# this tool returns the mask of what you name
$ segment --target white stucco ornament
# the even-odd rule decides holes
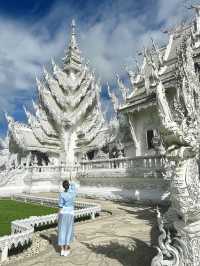
[[[200,108],[199,104],[200,98],[200,85],[198,73],[195,71],[193,53],[193,38],[191,34],[184,34],[177,54],[177,66],[175,75],[176,79],[177,87],[173,105],[169,105],[165,90],[159,75],[159,69],[154,69],[157,80],[156,94],[158,107],[162,124],[162,134],[166,150],[166,155],[168,159],[168,168],[171,163],[171,171],[168,177],[170,181],[171,201],[171,206],[165,218],[168,220],[168,223],[172,223],[177,232],[177,236],[169,247],[167,247],[167,238],[163,238],[163,242],[170,254],[168,257],[161,248],[161,244],[158,250],[158,255],[152,260],[152,266],[157,265],[169,265],[184,266],[189,265],[194,266],[198,266],[200,261],[200,189],[199,167],[200,121]],[[162,230],[165,230],[163,226]]]

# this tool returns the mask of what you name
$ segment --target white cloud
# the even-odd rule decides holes
[[[150,37],[153,37],[160,42],[165,38],[159,27],[167,27],[177,23],[184,16],[188,14],[186,10],[183,12],[182,1],[178,0],[160,0],[154,1],[156,4],[149,7],[141,13],[138,8],[134,8],[137,1],[126,0],[126,5],[119,1],[114,1],[112,5],[106,5],[106,3],[93,12],[93,16],[88,17],[88,20],[83,19],[84,14],[80,10],[76,10],[65,2],[53,7],[50,11],[48,15],[36,22],[31,24],[0,16],[0,111],[6,110],[14,114],[16,111],[16,100],[19,103],[24,101],[29,102],[34,91],[33,89],[35,85],[34,78],[41,73],[42,66],[48,63],[51,57],[60,59],[68,37],[67,26],[73,15],[77,16],[79,20],[78,28],[80,45],[85,57],[90,60],[92,68],[95,68],[97,75],[101,77],[102,81],[114,82],[114,73],[125,74],[124,66],[129,65],[134,66],[134,58],[137,54],[137,50],[141,50],[142,48],[150,43]]]
[[[195,0],[191,1],[192,0],[170,0],[164,1],[166,0],[162,0],[158,1],[158,11],[157,22],[160,23],[162,22],[164,27],[168,28],[173,27],[188,18],[189,14],[191,16],[193,15],[192,11],[188,9],[191,5],[192,4],[194,4]]]
[[[82,30],[81,38],[81,43],[86,55],[90,58],[91,62],[103,80],[113,81],[113,74],[117,72],[122,75],[124,74],[124,66],[128,64],[129,65],[134,66],[134,60],[137,56],[137,52],[142,50],[144,46],[150,46],[152,36],[158,43],[162,43],[167,39],[166,35],[162,33],[162,29],[175,25],[179,22],[180,23],[182,19],[188,16],[188,10],[183,5],[183,1],[177,0],[158,0],[156,5],[152,6],[150,10],[146,10],[146,14],[144,13],[138,14],[138,10],[134,13],[121,14],[116,20],[115,16],[115,12],[109,11],[105,14],[103,19],[94,24],[88,24],[86,29]]]

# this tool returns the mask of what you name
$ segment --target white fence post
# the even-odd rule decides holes
[[[91,215],[92,220],[96,219],[95,218],[95,213],[93,211]]]
[[[8,260],[8,248],[7,244],[2,248],[1,257],[1,262],[3,262],[7,260]]]

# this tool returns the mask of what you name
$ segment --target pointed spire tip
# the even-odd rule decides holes
[[[73,17],[71,24],[72,29],[73,28],[76,27],[75,19]]]

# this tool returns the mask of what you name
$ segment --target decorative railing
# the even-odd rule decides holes
[[[164,161],[164,157],[160,156],[139,156],[131,158],[127,157],[108,159],[102,160],[80,161],[80,166],[83,171],[93,169],[101,169],[99,168],[105,169],[113,169],[120,168],[125,169],[134,168],[138,167],[148,169],[158,169],[162,168]]]
[[[8,251],[12,246],[17,247],[19,244],[23,246],[25,244],[31,242],[34,231],[34,228],[40,226],[53,224],[57,223],[58,217],[58,213],[53,214],[42,216],[34,216],[24,219],[16,220],[11,223],[11,235],[0,237],[0,241],[1,261],[7,260],[8,256]],[[93,220],[96,214],[100,213],[102,207],[98,204],[89,203],[85,202],[76,202],[75,207],[75,218],[87,217],[90,216]],[[38,203],[50,206],[57,206],[57,199],[39,197],[27,195],[16,195],[11,198],[19,201],[30,202]]]
[[[58,205],[58,200],[53,198],[43,197],[35,196],[27,194],[21,194],[17,195],[13,195],[12,198],[13,199],[17,201],[22,201],[27,203],[27,202],[40,204],[43,205],[53,207],[57,207]],[[101,206],[94,203],[92,203],[76,201],[75,205],[75,209],[85,209],[89,207],[95,207],[95,209],[98,205],[98,207]]]
[[[138,167],[146,169],[157,169],[162,168],[164,160],[164,156],[160,156],[156,155],[158,156],[140,156],[129,158],[131,157],[114,158],[110,159],[90,160],[80,161],[78,164],[70,166],[65,165],[57,166],[36,166],[26,167],[26,169],[30,172],[61,172],[59,173],[66,172],[71,172],[75,171],[77,172],[81,171],[85,171],[93,169],[127,169],[134,168]]]
[[[26,167],[24,168],[30,172],[39,172],[37,173],[44,172],[62,172],[60,173],[65,172],[76,171],[78,169],[78,165],[70,166],[62,166],[53,165],[49,166],[34,166]]]

